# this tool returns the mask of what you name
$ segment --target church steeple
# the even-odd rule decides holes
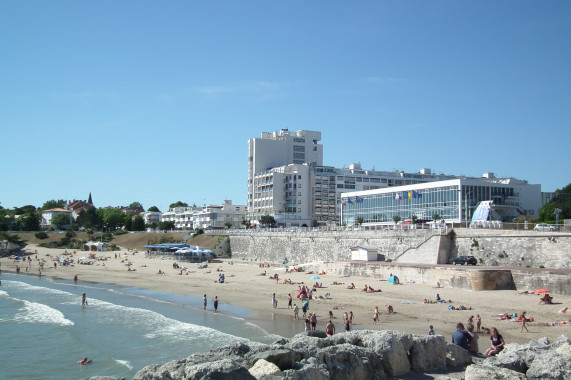
[[[93,205],[91,192],[90,191],[88,200],[87,202],[89,205]]]

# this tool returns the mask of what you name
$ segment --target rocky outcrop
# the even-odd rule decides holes
[[[560,380],[571,378],[571,348],[569,338],[562,336],[552,343],[546,338],[531,341],[527,345],[507,344],[502,352],[496,356],[485,359],[480,364],[467,367],[466,374],[466,379],[488,378],[493,379],[562,379]]]
[[[213,350],[207,353],[198,353],[181,360],[176,360],[160,365],[147,366],[135,374],[134,379],[147,380],[201,379],[316,380],[342,379],[347,380],[380,380],[403,376],[409,378],[429,372],[447,373],[462,371],[467,364],[465,379],[562,379],[571,378],[571,346],[568,338],[561,337],[552,343],[546,338],[533,341],[526,345],[508,344],[498,356],[489,358],[473,357],[464,349],[446,342],[443,336],[421,336],[394,331],[377,331],[359,330],[327,337],[323,331],[314,331],[297,335],[289,340],[284,339],[269,345],[249,345],[238,343]],[[470,365],[474,360],[477,364]]]

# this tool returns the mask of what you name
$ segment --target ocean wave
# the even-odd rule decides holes
[[[74,322],[65,318],[64,314],[57,310],[43,304],[22,300],[18,300],[23,302],[23,307],[18,310],[18,314],[14,317],[16,321],[27,323],[37,323],[56,324],[62,326],[73,326]]]
[[[2,290],[0,290],[0,296],[5,297],[9,297],[9,294],[6,292]]]
[[[133,370],[133,366],[131,365],[129,361],[125,360],[116,359],[112,358],[114,361],[130,370],[130,371]]]

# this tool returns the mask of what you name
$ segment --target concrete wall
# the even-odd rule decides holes
[[[320,265],[317,270],[350,277],[354,276],[365,277],[375,280],[388,280],[390,274],[398,275],[401,284],[412,282],[416,284],[426,284],[434,286],[437,282],[446,287],[463,288],[477,291],[488,290],[497,290],[532,291],[538,288],[546,288],[551,290],[552,294],[558,294],[571,295],[571,276],[569,270],[489,268],[456,266],[437,266],[398,264],[388,263],[328,262]],[[432,297],[433,293],[426,295]]]
[[[231,236],[231,247],[233,256],[239,259],[255,261],[281,262],[287,257],[291,263],[302,263],[324,261],[350,260],[350,247],[359,246],[374,248],[387,259],[401,263],[446,264],[459,255],[474,255],[481,265],[529,268],[571,268],[571,234],[561,232],[511,231],[458,228],[445,235],[426,230],[398,231],[311,232],[296,233],[290,232],[278,232],[270,233],[254,232]]]
[[[475,229],[455,229],[455,236],[452,240],[449,252],[449,259],[461,255],[473,255],[484,265],[538,268],[542,266],[546,268],[571,268],[571,234],[562,232],[511,231]]]

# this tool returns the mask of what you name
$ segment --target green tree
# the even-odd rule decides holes
[[[143,217],[139,215],[137,215],[132,221],[132,226],[131,226],[133,231],[144,231],[145,229],[145,225]]]
[[[441,217],[439,214],[436,213],[432,215],[432,218],[435,223],[442,218]]]
[[[91,207],[87,209],[80,212],[76,221],[78,225],[87,229],[92,229],[101,230],[103,223],[102,219],[100,215],[95,208]]]
[[[356,224],[360,226],[361,225],[364,223],[364,218],[362,217],[357,217],[355,221]]]
[[[418,217],[417,216],[413,214],[411,217],[412,224],[415,224],[418,219]]]
[[[260,219],[260,224],[261,222],[262,226],[270,227],[274,227],[276,224],[275,218],[273,216],[269,215],[262,215]]]
[[[226,226],[227,230],[228,229],[232,228],[232,223],[228,221],[223,224]]]
[[[25,206],[19,207],[15,207],[14,210],[14,215],[20,215],[28,213],[31,213],[36,211],[36,207],[32,205],[27,205]]]
[[[173,230],[175,229],[175,225],[174,221],[163,221],[158,224],[158,229],[162,231],[166,231]]]
[[[401,221],[401,217],[397,215],[394,215],[392,218],[395,224],[399,224],[397,223]]]
[[[125,214],[119,209],[101,209],[97,210],[98,215],[99,214],[104,226],[108,231],[112,231],[118,228],[122,228],[125,218]]]
[[[25,231],[40,231],[40,224],[41,218],[38,212],[30,212],[22,215],[18,218],[18,222],[20,226],[20,230]]]
[[[129,206],[129,207],[134,208],[138,207],[144,209],[141,203],[136,201],[134,202],[132,202]]]
[[[128,214],[127,213],[124,217],[124,221],[123,225],[126,231],[132,231],[132,216]]]
[[[241,222],[242,225],[247,229],[249,229],[251,225],[251,221],[247,219],[243,219]]]
[[[70,215],[67,213],[58,213],[58,214],[54,216],[51,220],[51,224],[58,230],[60,230],[64,227],[69,225],[70,223]]]
[[[41,210],[45,210],[57,208],[63,208],[65,204],[66,203],[62,200],[48,200],[50,201],[46,201],[41,208]]]
[[[170,209],[177,207],[188,207],[188,204],[180,201],[177,201],[177,202],[170,205],[169,208]]]
[[[556,193],[554,198],[539,209],[538,214],[538,220],[547,223],[555,223],[556,217],[554,211],[558,208],[562,210],[560,216],[560,220],[567,219],[571,218],[571,183],[561,189],[558,189],[554,192]]]
[[[152,206],[146,211],[159,212],[160,212],[160,211],[157,206]]]

